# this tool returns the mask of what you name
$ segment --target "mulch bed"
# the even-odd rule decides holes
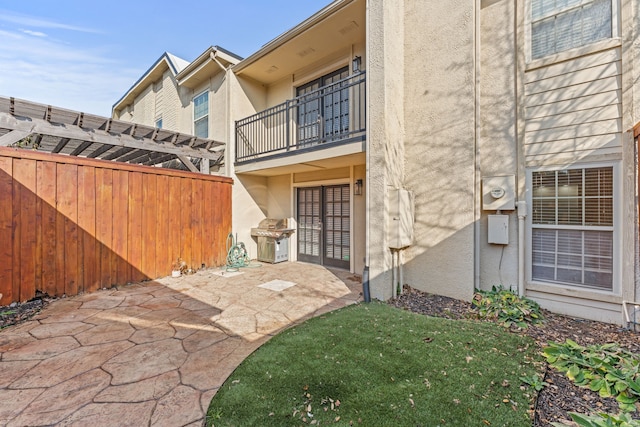
[[[0,306],[0,330],[9,326],[14,325],[27,320],[41,311],[50,302],[50,298],[42,296],[37,296],[37,297],[27,302],[21,303],[13,303],[7,306]]]
[[[534,427],[551,427],[553,422],[562,422],[569,423],[570,417],[569,412],[587,413],[604,412],[616,414],[620,412],[617,402],[612,398],[601,398],[598,393],[576,386],[564,375],[547,366],[544,379],[549,385],[539,393],[534,410]],[[526,329],[511,328],[512,332],[529,336],[535,340],[540,347],[551,341],[563,343],[568,338],[582,345],[602,344],[615,342],[621,347],[636,353],[640,352],[640,333],[626,330],[620,326],[559,315],[543,310],[545,322],[538,325],[533,325]],[[472,319],[477,318],[476,312],[470,303],[446,297],[425,293],[405,286],[403,294],[388,303],[394,306],[421,314],[452,319]],[[640,412],[632,414],[633,418],[640,419]]]

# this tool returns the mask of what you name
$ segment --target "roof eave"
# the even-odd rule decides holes
[[[217,46],[211,46],[186,67],[176,75],[176,79],[179,85],[190,87],[191,85],[191,80],[206,68],[211,62],[215,62],[219,67],[220,69],[225,70],[239,62],[242,59],[236,55]]]
[[[278,36],[264,45],[256,52],[246,58],[233,67],[235,73],[240,73],[244,69],[283,45],[297,36],[303,33],[337,11],[356,0],[336,0],[293,28]]]
[[[166,51],[125,93],[112,107],[112,113],[130,102],[130,98],[137,96],[138,92],[136,90],[142,86],[146,86],[151,75],[153,75],[157,72],[166,69],[170,69],[174,77],[177,73],[175,65],[169,58]],[[160,67],[165,67],[161,70]]]

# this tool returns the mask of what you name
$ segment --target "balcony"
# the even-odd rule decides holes
[[[294,155],[365,140],[366,134],[365,72],[360,72],[303,94],[297,97],[236,122],[236,153],[235,164],[239,165],[278,157]]]

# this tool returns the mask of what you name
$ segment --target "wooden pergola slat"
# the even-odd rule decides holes
[[[178,158],[190,171],[208,173],[208,168],[204,167],[199,170],[190,159],[197,159],[196,164],[206,165],[215,164],[222,160],[225,144],[220,142],[153,127],[114,120],[110,118],[93,115],[30,102],[13,98],[0,97],[0,131],[7,131],[0,134],[0,145],[14,145],[33,135],[39,140],[29,141],[26,145],[41,151],[60,153],[69,145],[64,154],[114,161],[156,165]],[[43,147],[37,142],[45,136],[47,142]]]

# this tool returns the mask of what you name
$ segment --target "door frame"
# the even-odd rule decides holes
[[[298,226],[298,188],[318,187],[322,187],[340,185],[349,185],[350,199],[349,205],[350,213],[350,239],[349,243],[350,251],[350,258],[348,268],[349,271],[353,272],[354,266],[354,207],[353,184],[353,165],[350,168],[350,177],[325,180],[320,180],[301,182],[295,182],[294,179],[295,174],[291,174],[291,206],[293,214],[292,218],[297,234]],[[291,248],[290,254],[294,256],[296,261],[309,262],[298,259],[298,237],[290,240],[296,246]],[[322,263],[316,265],[330,266]],[[324,227],[322,231],[324,233]]]

